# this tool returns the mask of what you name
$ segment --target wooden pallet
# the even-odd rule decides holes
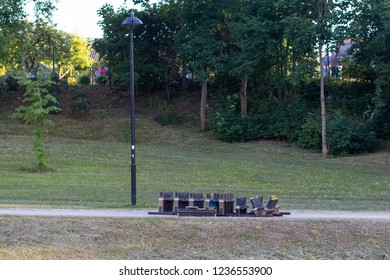
[[[177,211],[177,215],[180,216],[190,216],[203,217],[207,217],[216,216],[216,210],[214,209],[205,209],[207,210],[199,209],[178,209]]]

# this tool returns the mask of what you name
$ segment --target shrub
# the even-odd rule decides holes
[[[306,120],[302,126],[301,127],[301,131],[300,129],[297,143],[299,147],[306,149],[312,149],[317,150],[321,149],[322,138],[321,137],[321,117],[316,114],[309,113],[306,118]]]
[[[331,117],[327,123],[327,142],[330,155],[331,154],[339,155],[344,154],[349,154],[349,145],[351,141],[353,126],[350,121],[346,117],[339,114],[334,115],[336,116]]]
[[[212,127],[218,139],[225,141],[245,141],[263,138],[273,138],[286,139],[293,142],[298,139],[300,128],[305,119],[308,110],[304,101],[298,98],[291,99],[281,103],[273,99],[263,100],[257,105],[252,107],[257,109],[244,116],[241,115],[239,105],[239,97],[235,95],[219,100],[217,108],[212,117]]]
[[[180,117],[179,116],[177,112],[168,112],[170,113],[161,114],[154,118],[154,122],[155,121],[160,124],[165,126],[166,125],[177,125],[181,123]]]
[[[371,118],[368,124],[370,129],[374,131],[379,138],[384,139],[390,139],[390,108],[383,108],[383,109],[372,114]]]
[[[352,131],[351,140],[349,144],[349,149],[350,153],[372,152],[376,150],[381,144],[381,142],[376,136],[375,132],[365,129],[361,124],[357,124]]]
[[[233,95],[220,100],[216,110],[212,113],[211,120],[211,127],[218,139],[223,141],[232,142],[242,142],[260,138],[261,136],[263,124],[261,116],[255,113],[250,113],[245,116],[242,116],[239,109],[239,100],[237,95]]]
[[[90,83],[90,77],[87,75],[82,75],[84,76],[80,76],[79,79],[79,84],[84,85],[89,85]]]
[[[276,138],[283,139],[293,142],[297,141],[299,136],[299,132],[304,121],[308,113],[308,109],[306,103],[302,99],[297,97],[287,99],[282,102],[277,104],[275,110],[270,112],[270,117],[269,129],[272,133],[272,136]]]
[[[7,87],[8,89],[6,81],[1,77],[0,78],[0,99],[8,99],[8,98]]]
[[[73,116],[78,117],[82,117],[89,112],[89,108],[90,106],[87,94],[83,92],[77,91],[72,98],[70,105],[71,111]]]
[[[368,152],[373,151],[379,147],[380,143],[375,134],[362,124],[354,123],[352,119],[337,113],[328,118],[327,123],[327,142],[329,150],[329,154],[340,155]],[[318,150],[321,149],[322,138],[321,133],[321,118],[319,114],[315,116],[311,114],[306,118],[306,122],[302,126],[298,140],[298,145],[303,148],[310,149],[314,149]]]
[[[98,76],[95,81],[96,81],[96,84],[101,85],[107,85],[108,81],[108,77],[106,76]]]
[[[9,76],[5,79],[6,85],[7,83],[8,90],[13,91],[17,91],[19,86],[19,84],[18,79],[14,76]]]
[[[73,76],[69,76],[67,79],[68,84],[71,85],[75,85],[76,84],[76,80]]]

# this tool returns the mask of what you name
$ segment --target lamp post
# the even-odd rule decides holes
[[[131,116],[131,204],[136,206],[136,169],[135,146],[135,104],[134,81],[134,53],[133,32],[134,28],[138,26],[143,24],[141,20],[134,16],[134,13],[131,13],[131,16],[125,19],[122,23],[122,25],[128,25],[130,29],[130,90],[131,106],[130,110]]]

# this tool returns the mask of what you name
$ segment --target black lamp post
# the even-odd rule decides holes
[[[128,25],[130,29],[130,84],[131,106],[131,164],[131,204],[136,206],[136,170],[135,149],[135,111],[134,76],[134,53],[133,32],[134,28],[138,26],[143,24],[141,20],[134,16],[134,13],[131,13],[131,16],[125,19],[122,23],[122,25]]]

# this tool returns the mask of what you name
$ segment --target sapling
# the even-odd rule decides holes
[[[57,99],[49,93],[47,88],[54,83],[50,80],[44,77],[42,68],[39,68],[36,80],[23,77],[18,77],[19,83],[20,85],[25,86],[26,90],[24,96],[23,103],[25,104],[16,109],[15,113],[12,116],[13,119],[19,119],[24,121],[25,123],[33,126],[33,130],[32,132],[34,140],[33,151],[36,157],[39,171],[44,170],[47,168],[46,154],[43,147],[42,137],[47,131],[47,126],[53,126],[55,123],[46,116],[52,112],[59,112],[61,109],[56,106],[58,103]]]

